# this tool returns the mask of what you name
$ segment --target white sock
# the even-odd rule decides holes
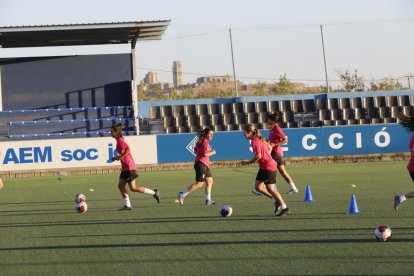
[[[131,203],[130,202],[129,197],[125,197],[127,198],[123,198],[124,202],[124,206],[129,207],[131,207]]]
[[[206,194],[206,200],[211,201],[211,194]]]
[[[183,197],[186,197],[190,192],[189,193],[188,189],[185,189],[182,193]]]
[[[282,210],[287,208],[287,206],[288,205],[284,204],[280,207],[282,207]]]
[[[153,195],[156,193],[154,191],[150,189],[144,188],[144,193],[147,194]]]
[[[289,185],[290,185],[292,189],[297,190],[297,188],[293,182],[289,183]]]
[[[405,195],[401,195],[400,197],[400,201],[401,203],[406,200],[406,199]]]

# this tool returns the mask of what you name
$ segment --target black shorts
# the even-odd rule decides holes
[[[121,171],[120,178],[121,179],[125,180],[129,183],[131,182],[138,177],[138,175],[135,170],[131,170],[133,171]]]
[[[204,163],[197,161],[194,165],[194,169],[196,173],[196,181],[199,182],[204,182],[206,177],[212,177],[211,171],[210,171],[209,167],[204,164]]]
[[[272,158],[276,161],[278,166],[283,165],[284,165],[283,161],[283,157],[282,157],[278,155],[273,151],[271,153]]]
[[[263,181],[265,185],[275,184],[276,182],[276,171],[272,171],[261,169],[259,169],[259,170],[256,177],[256,181]]]
[[[414,172],[409,172],[413,182],[414,182]]]

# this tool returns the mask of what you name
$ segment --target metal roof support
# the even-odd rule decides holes
[[[132,105],[134,117],[134,127],[136,135],[139,135],[140,130],[139,121],[138,99],[137,85],[136,82],[136,40],[132,40],[131,43],[131,68],[132,66],[131,71],[132,79],[131,81]]]

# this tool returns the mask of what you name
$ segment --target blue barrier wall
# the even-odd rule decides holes
[[[299,157],[318,156],[339,155],[362,154],[390,153],[405,152],[409,151],[408,143],[411,136],[408,132],[399,125],[395,124],[387,124],[385,125],[353,126],[313,128],[283,129],[288,138],[288,144],[283,146],[285,157]],[[194,160],[194,156],[192,152],[195,141],[195,134],[169,134],[169,135],[157,135],[158,163],[190,162]],[[210,144],[217,151],[216,155],[212,156],[211,160],[234,160],[249,159],[253,156],[250,150],[249,141],[244,136],[242,131],[236,131],[232,132],[216,132]],[[268,130],[262,130],[261,133],[266,139],[268,136]]]

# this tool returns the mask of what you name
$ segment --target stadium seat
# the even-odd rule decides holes
[[[354,117],[354,110],[349,108],[346,108],[342,110],[342,119],[345,120],[353,119]]]
[[[378,108],[383,107],[387,106],[386,105],[385,98],[384,96],[376,96],[374,99],[374,107]]]
[[[259,115],[259,123],[264,124],[266,124],[268,120],[268,115],[270,115],[266,112],[260,112]]]
[[[355,108],[354,111],[354,118],[359,120],[360,119],[366,119],[367,115],[366,117],[366,109],[364,108]]]
[[[331,110],[336,109],[340,108],[339,107],[338,100],[337,98],[330,98],[328,99],[327,100],[327,109]]]
[[[389,107],[381,107],[378,109],[379,113],[379,117],[384,119],[385,118],[389,118],[390,116],[390,111]]]
[[[326,109],[320,109],[318,112],[320,122],[321,121],[328,120],[330,118],[330,114],[328,110]]]
[[[247,113],[251,113],[256,112],[256,103],[254,102],[245,102],[244,105],[244,112]]]
[[[357,108],[362,108],[362,102],[360,97],[352,97],[354,98],[350,98],[350,107],[354,109]]]
[[[226,125],[226,130],[229,131],[236,131],[238,130],[238,126],[235,124],[230,124]]]
[[[311,127],[311,122],[309,121],[300,121],[299,123],[299,127],[302,128],[307,127]]]
[[[251,112],[253,113],[247,113],[247,123],[250,124],[255,124],[259,123],[258,116],[259,115],[255,112]]]
[[[280,122],[280,121],[277,123],[279,127],[284,128],[286,128],[287,127],[287,123],[285,122]]]
[[[364,119],[359,119],[359,124],[362,125],[366,125],[370,123],[370,120],[366,118],[362,118]]]
[[[268,110],[267,106],[267,102],[261,101],[263,102],[256,102],[256,111],[259,113],[263,112],[267,112]]]
[[[399,106],[394,106],[390,108],[390,117],[393,118],[397,118],[400,112],[402,112],[402,108]]]
[[[387,108],[388,107],[398,106],[398,100],[397,96],[386,96],[385,100]]]
[[[298,128],[298,123],[293,121],[294,122],[287,122],[287,128]]]
[[[180,105],[174,105],[172,106],[173,110],[173,116],[175,117],[180,116],[184,116],[184,106]]]
[[[324,126],[335,126],[335,121],[333,120],[324,120],[323,123]]]
[[[208,113],[208,109],[207,104],[199,104],[197,105],[196,106],[196,115],[207,115]]]
[[[175,126],[177,127],[186,126],[187,123],[186,118],[184,115],[177,115],[179,116],[175,116]]]
[[[291,108],[293,112],[298,113],[303,113],[304,111],[302,100],[292,100],[291,104]]]
[[[168,116],[172,116],[172,110],[171,106],[167,105],[165,106],[161,106],[161,116],[162,118]]]
[[[291,111],[291,105],[290,100],[283,100],[279,102],[279,111],[283,112],[290,111]]]
[[[381,118],[371,118],[370,121],[371,124],[381,124],[383,123],[383,119]]]
[[[327,100],[324,98],[319,98],[315,100],[316,109],[319,110],[327,109]]]
[[[220,105],[220,110],[219,112],[218,110],[217,115],[220,111],[223,115],[225,113],[230,113],[234,112],[232,110],[232,104],[230,103],[223,103],[221,104]]]
[[[221,125],[214,125],[214,130],[215,132],[224,131],[226,130],[225,126]]]
[[[235,123],[238,125],[246,124],[246,115],[243,113],[238,113],[236,114],[235,115]]]
[[[379,115],[378,108],[372,107],[368,108],[367,109],[367,118],[370,119],[375,118],[379,118]]]
[[[383,123],[386,124],[391,124],[396,122],[396,119],[394,118],[384,118]]]
[[[220,108],[218,104],[209,104],[207,105],[208,109],[208,114],[212,115],[219,114],[220,114]],[[231,108],[230,106],[229,109]]]
[[[185,116],[196,115],[196,106],[194,105],[184,105],[184,114]]]
[[[350,119],[346,120],[347,123],[345,124],[350,125],[358,125],[359,124],[359,120],[355,119]]]
[[[167,127],[166,129],[165,127],[165,131],[167,134],[176,133],[177,131],[178,130],[174,127]]]
[[[178,129],[178,133],[189,133],[190,131],[189,127],[187,126],[179,126]]]
[[[220,114],[212,114],[211,117],[211,125],[214,126],[218,125],[222,125],[222,119]]]
[[[268,112],[272,113],[275,112],[279,111],[279,102],[277,101],[269,101],[268,104]]]
[[[348,98],[340,98],[339,101],[339,109],[342,109],[351,108],[350,99]]]
[[[337,120],[341,119],[341,111],[338,109],[332,109],[328,110],[330,111],[330,119],[333,120]]]
[[[191,125],[193,126],[190,126],[190,128],[189,132],[194,133],[195,132],[199,132],[200,130],[200,126],[195,125]]]
[[[316,112],[315,103],[313,99],[307,99],[303,100],[303,108],[305,113],[312,113]]]
[[[320,120],[315,120],[317,121],[312,121],[311,124],[312,127],[322,127],[323,126],[323,122]]]
[[[283,122],[294,122],[294,115],[293,111],[284,111],[282,115],[282,118]]]
[[[164,128],[173,127],[175,123],[174,117],[172,116],[164,116],[163,119],[163,124]]]
[[[413,110],[413,106],[404,106],[402,109],[402,113],[407,116],[413,116],[414,114]]]
[[[195,126],[199,126],[199,117],[196,115],[188,115],[187,118],[187,125],[188,127]]]
[[[398,98],[398,106],[402,107],[405,106],[410,106],[410,100],[408,95],[399,95]]]
[[[362,107],[365,108],[365,109],[374,107],[374,101],[373,97],[363,97],[362,100]]]
[[[224,113],[223,116],[223,124],[225,125],[229,125],[234,124],[234,115],[231,113]]]
[[[234,102],[236,103],[232,103],[232,111],[230,111],[234,114],[239,113],[243,113],[244,111],[244,103],[240,102]],[[224,112],[221,114],[225,114],[230,112]]]
[[[199,118],[199,123],[201,128],[206,128],[204,127],[209,126],[211,125],[210,120],[210,116],[208,115],[200,115]]]
[[[347,121],[345,120],[338,119],[340,120],[335,120],[335,125],[338,126],[346,125],[347,123]]]

